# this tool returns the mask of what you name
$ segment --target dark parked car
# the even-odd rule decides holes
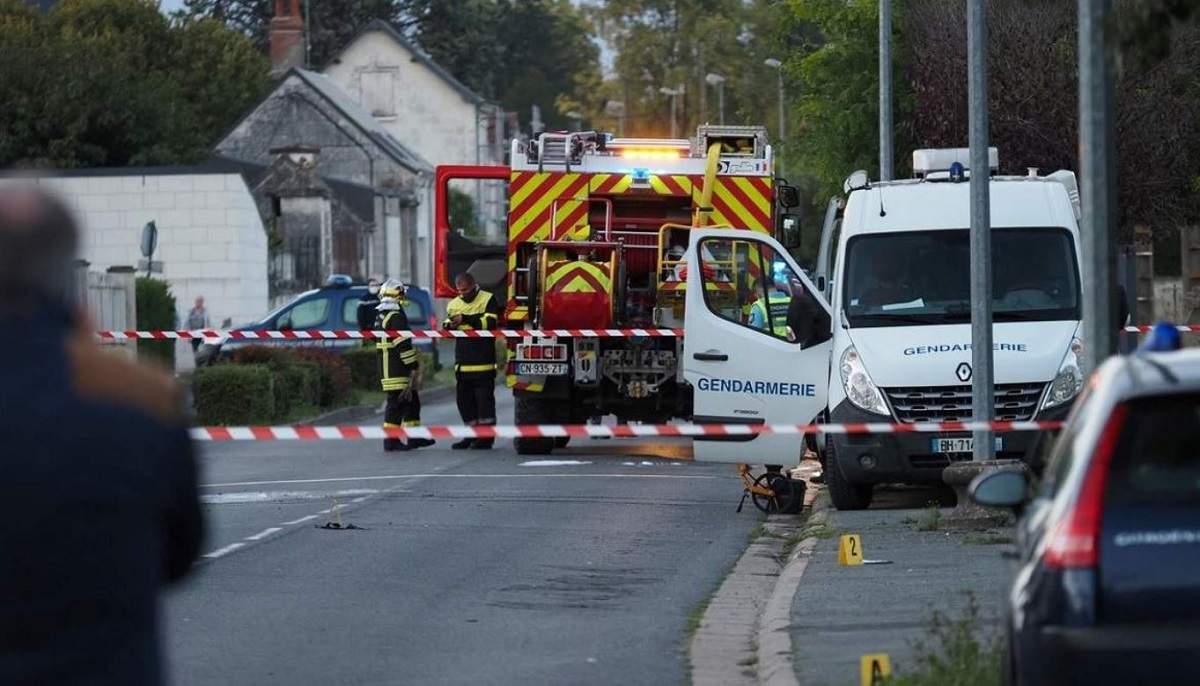
[[[348,280],[332,279],[330,285],[303,293],[290,302],[267,315],[261,320],[250,325],[235,327],[234,331],[305,330],[358,330],[357,315],[358,304],[367,293],[366,285],[351,285]],[[361,347],[361,341],[353,339],[313,339],[309,340],[283,339],[276,340],[227,339],[202,346],[198,358],[201,364],[217,360],[241,347],[260,344],[306,345],[345,350]],[[429,292],[419,287],[409,286],[405,310],[412,330],[437,330],[439,326]],[[433,353],[436,366],[440,367],[437,347],[434,339],[415,339],[414,343],[420,351]]]
[[[1041,481],[1031,491],[1023,471],[991,472],[972,483],[972,497],[981,504],[1018,507],[1022,512],[1017,539],[1020,564],[1007,604],[1008,682],[1023,685],[1195,683],[1200,652],[1200,349],[1112,358],[1096,372],[1053,447]]]

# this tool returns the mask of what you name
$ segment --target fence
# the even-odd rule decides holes
[[[76,263],[76,301],[83,305],[98,329],[116,328],[120,330],[137,326],[135,273],[133,267],[111,267],[106,272],[91,271],[88,262],[81,260]],[[136,357],[136,342],[127,340],[102,339],[100,343],[131,357]]]

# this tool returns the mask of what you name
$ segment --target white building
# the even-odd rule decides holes
[[[140,244],[144,224],[153,220],[159,231],[154,263],[161,262],[162,272],[154,275],[167,281],[177,302],[181,325],[197,296],[204,296],[212,327],[216,328],[227,318],[236,326],[260,318],[267,313],[267,237],[256,205],[241,175],[226,166],[204,165],[192,167],[159,167],[69,170],[21,179],[6,177],[5,183],[32,182],[57,192],[74,212],[81,229],[80,258],[89,261],[93,270],[102,271],[115,266],[138,266],[143,260]]]

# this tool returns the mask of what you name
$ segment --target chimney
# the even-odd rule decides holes
[[[305,66],[303,31],[304,22],[300,10],[300,0],[274,0],[274,15],[270,23],[269,36],[270,57],[273,77],[278,77],[291,68]]]

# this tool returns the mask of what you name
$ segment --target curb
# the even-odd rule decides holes
[[[773,591],[760,617],[757,636],[758,681],[771,686],[799,686],[793,663],[793,647],[790,631],[793,600],[813,552],[819,541],[817,537],[807,537],[799,543],[778,577]],[[827,492],[822,488],[813,501],[809,516],[803,525],[807,528],[827,522],[830,503]]]

